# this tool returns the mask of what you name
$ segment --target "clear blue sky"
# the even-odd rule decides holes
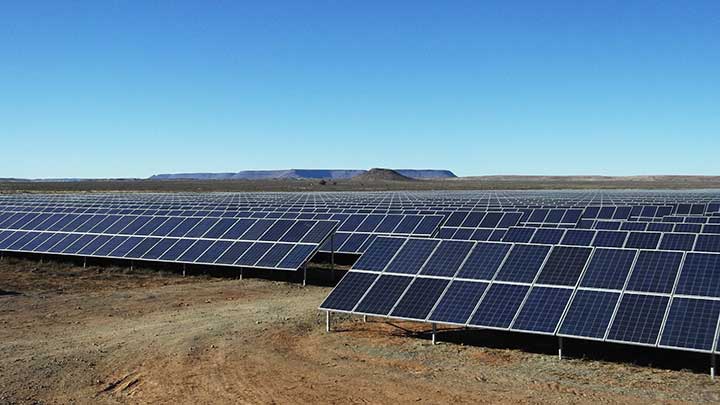
[[[720,174],[720,1],[317,1],[55,1],[5,1],[0,14],[0,177],[142,177],[161,172],[222,171],[285,168],[448,168],[460,175],[507,174]]]

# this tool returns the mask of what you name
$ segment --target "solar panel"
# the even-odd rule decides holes
[[[669,298],[665,296],[630,294],[624,294],[622,297],[612,324],[608,333],[607,339],[613,341],[633,343],[649,345],[654,345],[658,337]]]
[[[608,231],[598,230],[592,243],[592,246],[599,247],[623,247],[626,239],[628,235],[628,232],[622,231]]]
[[[680,294],[720,298],[720,255],[705,253],[688,253],[685,257],[675,293]]]
[[[511,284],[501,284],[495,283],[490,286],[469,323],[470,325],[504,329],[509,327],[518,309],[522,303],[530,286]]]
[[[675,280],[683,255],[681,252],[658,251],[640,251],[628,282],[627,289],[634,291],[665,293],[671,293]]]
[[[473,311],[486,289],[488,284],[483,282],[475,282],[454,280],[440,300],[428,319],[431,321],[455,324],[465,324],[471,316]]]
[[[474,246],[473,242],[445,240],[447,241],[441,241],[437,248],[419,273],[423,275],[450,277],[454,276],[470,251]]]
[[[585,230],[571,229],[566,231],[565,235],[561,243],[564,245],[583,246],[590,246],[593,239],[595,235],[595,231]]]
[[[581,287],[612,289],[621,290],[624,285],[638,251],[634,250],[597,248],[594,253],[589,263],[580,283]]]
[[[430,278],[416,278],[405,293],[392,311],[391,316],[410,319],[423,320],[427,317],[440,296],[448,285],[449,280]]]
[[[592,248],[575,247],[556,246],[552,250],[536,281],[537,284],[574,286],[578,280],[592,251]]]
[[[603,339],[611,320],[615,307],[620,296],[619,292],[609,292],[590,290],[578,290],[573,299],[558,331],[558,335],[581,337],[595,339]]]
[[[461,278],[483,280],[491,280],[499,267],[503,262],[512,245],[503,243],[492,243],[479,242],[478,241],[455,277]]]
[[[630,232],[627,238],[625,246],[626,248],[647,249],[656,249],[659,243],[662,234],[653,232]]]
[[[530,331],[550,334],[554,333],[573,291],[572,289],[564,288],[533,287],[521,309],[512,325],[511,329],[522,331]]]
[[[667,233],[662,236],[659,248],[663,250],[675,250],[688,251],[692,250],[695,242],[695,234],[673,233]]]
[[[330,309],[338,311],[351,311],[355,307],[366,291],[372,284],[378,276],[377,274],[356,272],[350,272],[347,273],[321,305],[320,309]]]
[[[353,267],[355,269],[375,271],[382,271],[392,259],[405,242],[405,239],[397,238],[378,237],[368,248],[366,252],[358,260]]]
[[[550,250],[550,246],[540,245],[522,245],[518,244],[513,246],[506,260],[496,275],[496,280],[502,281],[531,283],[544,262],[547,255]]]
[[[715,300],[684,298],[675,297],[672,301],[659,343],[661,347],[690,349],[708,352],[712,351],[720,312],[720,301]]]
[[[712,234],[698,234],[694,248],[695,251],[704,252],[720,252],[720,235]]]
[[[387,315],[413,279],[413,277],[389,275],[382,275],[368,291],[364,298],[359,303],[355,309],[355,312],[374,315]]]
[[[408,239],[407,241],[385,269],[385,272],[409,274],[417,274],[422,266],[427,260],[437,246],[439,241],[431,239]]]

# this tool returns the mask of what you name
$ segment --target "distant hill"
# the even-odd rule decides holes
[[[368,171],[351,178],[351,181],[366,181],[370,182],[379,181],[414,181],[418,180],[404,175],[395,170],[378,168],[373,168]]]
[[[326,179],[330,180],[349,179],[368,172],[367,170],[351,169],[289,169],[287,170],[254,170],[242,171],[235,173],[192,173],[160,174],[151,176],[149,180],[176,180],[183,179],[206,180],[257,180],[280,179]],[[432,179],[455,178],[455,174],[448,170],[418,169],[401,169],[394,172],[411,179]]]

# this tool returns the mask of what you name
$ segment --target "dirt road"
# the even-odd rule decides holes
[[[235,280],[196,276],[187,278],[155,271],[92,267],[84,269],[67,264],[45,263],[6,258],[0,264],[0,403],[189,403],[193,404],[240,403],[573,403],[720,402],[720,383],[711,383],[706,374],[591,360],[557,360],[553,354],[443,343],[433,347],[426,338],[410,336],[427,326],[407,323],[395,327],[383,322],[362,323],[356,319],[338,319],[333,333],[324,333],[324,318],[316,309],[330,288],[255,279]]]

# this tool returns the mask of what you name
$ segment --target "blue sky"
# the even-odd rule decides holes
[[[146,177],[154,173],[289,168],[448,168],[460,175],[511,174],[720,174],[720,3],[716,1],[393,1],[82,1],[18,1],[5,3],[0,18],[0,135],[0,177]]]

